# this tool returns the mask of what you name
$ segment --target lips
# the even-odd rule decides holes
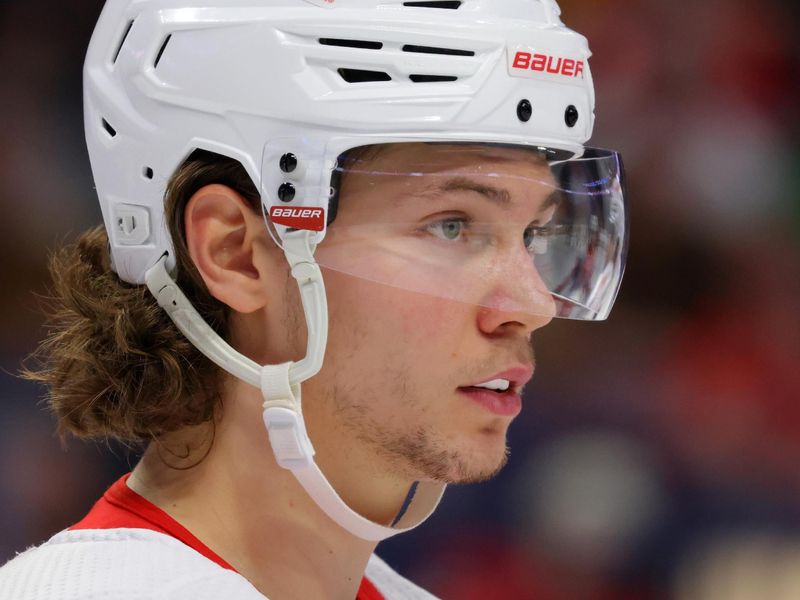
[[[523,386],[531,379],[533,372],[533,366],[517,366],[484,378],[472,384],[458,388],[458,392],[494,414],[499,416],[514,417],[521,411],[521,398],[520,393]],[[497,380],[508,380],[509,388],[505,391],[497,391],[475,386]]]
[[[527,366],[519,365],[501,372],[488,376],[466,386],[462,386],[462,388],[471,388],[494,380],[503,379],[510,382],[509,391],[520,392],[522,387],[533,377],[533,366]]]
[[[497,392],[486,389],[471,387],[458,388],[458,392],[481,406],[497,416],[514,417],[520,413],[522,407],[520,395],[510,390],[505,392]]]

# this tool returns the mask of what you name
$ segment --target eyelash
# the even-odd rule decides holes
[[[438,228],[446,223],[457,222],[462,224],[462,228],[467,226],[471,223],[471,219],[464,217],[446,217],[430,223],[425,226],[426,231],[445,241],[456,241],[456,239],[445,238],[444,234],[438,236],[436,232]],[[459,232],[459,237],[463,236],[463,228]]]
[[[444,241],[449,242],[459,241],[464,235],[464,227],[468,227],[473,222],[470,218],[462,216],[452,216],[443,218],[428,224],[424,227],[425,231]],[[443,233],[441,235],[437,233],[444,223],[455,222],[461,223],[462,227],[458,233],[458,237],[454,238],[446,238]],[[546,236],[551,231],[549,227],[544,227],[529,225],[525,231],[532,231],[534,235],[531,244],[536,243],[538,237]],[[526,245],[529,252],[535,252],[535,249]]]

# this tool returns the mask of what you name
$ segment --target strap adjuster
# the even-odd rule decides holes
[[[263,417],[269,436],[271,445],[277,462],[282,468],[291,470],[306,467],[312,464],[315,451],[307,433],[303,419],[295,410],[281,406],[270,406],[264,410]]]

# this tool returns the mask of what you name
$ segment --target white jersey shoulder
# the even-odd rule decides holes
[[[144,529],[72,530],[61,532],[42,545],[24,552],[0,569],[0,600],[85,600],[96,598],[112,600],[180,600],[194,598],[200,600],[226,598],[233,600],[265,600],[263,596],[242,576],[218,565],[171,536]]]
[[[386,600],[438,600],[431,594],[397,573],[374,553],[370,558],[365,575],[382,594]]]
[[[0,600],[86,600],[100,598],[107,600],[243,600],[267,600],[244,577],[215,563],[171,536],[144,529],[94,530],[63,531],[46,542],[19,555],[0,568]],[[436,600],[433,596],[396,573],[378,557],[372,555],[365,574],[387,600]]]

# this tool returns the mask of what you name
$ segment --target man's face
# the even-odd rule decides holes
[[[342,179],[338,216],[315,254],[323,270],[329,305],[329,341],[322,371],[304,385],[304,411],[320,460],[331,453],[380,462],[377,468],[411,480],[434,480],[452,483],[478,481],[492,476],[505,464],[507,427],[519,411],[521,386],[533,375],[532,331],[548,323],[555,309],[532,263],[530,230],[546,223],[553,214],[550,174],[547,165],[528,151],[472,146],[406,144],[387,147],[370,154]],[[475,386],[497,379],[509,379],[510,389],[501,393]]]

